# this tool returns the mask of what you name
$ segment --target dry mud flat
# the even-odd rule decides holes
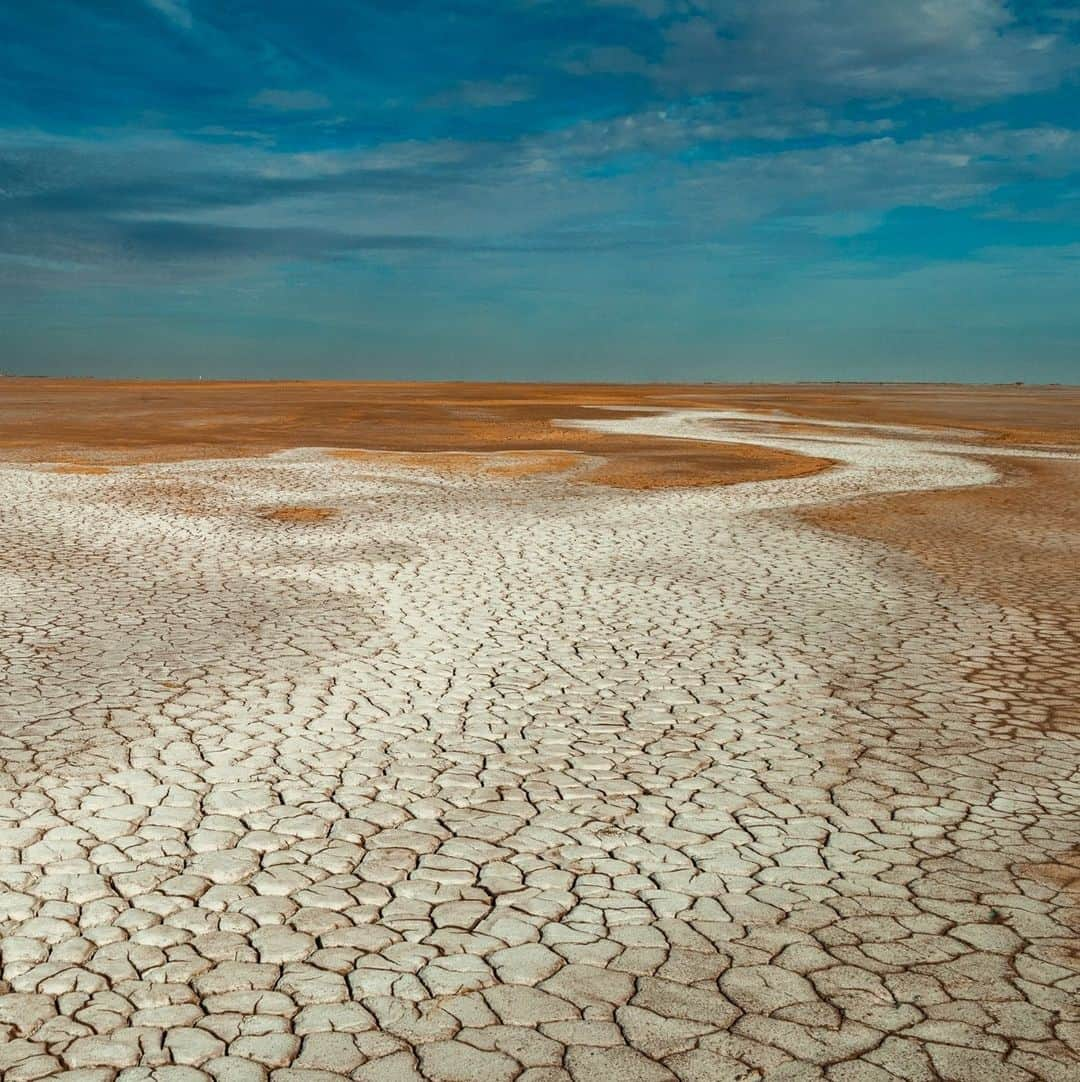
[[[581,485],[589,460],[535,473],[518,460],[493,470],[429,470],[414,461],[303,450],[250,459],[145,464],[89,473],[0,465],[0,592],[7,671],[2,690],[0,1070],[6,1080],[285,1082],[724,1082],[728,1080],[1077,1080],[1080,1071],[1080,728],[1061,706],[1069,676],[1047,691],[985,676],[1021,663],[1048,633],[1037,615],[951,586],[913,556],[807,523],[806,510],[872,495],[987,484],[996,476],[988,451],[902,429],[787,427],[729,412],[671,411],[573,422],[618,436],[749,442],[838,462],[816,475],[727,487],[637,492]],[[1066,452],[1002,450],[1008,459],[1080,468]]]

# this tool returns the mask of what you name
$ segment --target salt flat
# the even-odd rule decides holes
[[[722,411],[673,410],[565,422],[597,433],[749,443],[831,459],[837,466],[809,476],[722,487],[635,492],[580,484],[590,459],[552,475],[434,470],[309,448],[263,457],[139,464],[86,475],[15,462],[0,466],[0,600],[7,672],[0,695],[0,917],[4,936],[0,1063],[7,1079],[329,1082],[602,1082],[606,1080],[1059,1080],[1080,1078],[1080,728],[1054,722],[1040,693],[993,678],[1057,627],[955,587],[900,550],[811,526],[801,510],[876,494],[990,484],[1000,462],[1026,455],[1074,462],[1069,451],[986,448],[895,427],[826,428]]]

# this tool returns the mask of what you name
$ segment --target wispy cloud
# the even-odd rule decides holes
[[[221,260],[300,260],[359,251],[438,249],[492,251],[613,250],[619,246],[679,249],[689,242],[721,244],[752,229],[779,246],[794,230],[824,237],[872,231],[885,214],[902,207],[967,208],[988,216],[1005,214],[1009,203],[986,203],[997,190],[1045,184],[1054,198],[1059,180],[1080,174],[1080,132],[1050,125],[1018,130],[992,126],[905,139],[872,136],[812,147],[679,161],[672,152],[702,139],[704,119],[645,115],[614,125],[586,125],[564,133],[524,137],[510,143],[389,143],[364,149],[287,154],[256,144],[230,147],[174,137],[136,137],[107,142],[0,134],[0,225],[0,251],[115,269],[148,261],[170,266],[205,265],[219,274]],[[649,168],[630,172],[596,167],[647,148],[655,156]]]
[[[498,108],[530,100],[535,94],[528,80],[523,77],[511,77],[500,81],[470,80],[464,81],[433,96],[427,103],[434,107],[442,107],[462,105],[474,108]]]
[[[1077,66],[1080,55],[1076,44],[1058,32],[1036,29],[1019,21],[1005,0],[962,0],[953,3],[919,0],[897,4],[842,0],[695,0],[686,3],[645,0],[624,4],[658,20],[665,47],[660,57],[638,67],[620,50],[596,48],[580,63],[588,72],[643,70],[661,84],[697,94],[718,91],[758,94],[798,93],[817,100],[902,94],[954,101],[984,101],[1052,87]]]
[[[147,4],[177,26],[189,31],[193,25],[193,18],[185,0],[144,0]]]

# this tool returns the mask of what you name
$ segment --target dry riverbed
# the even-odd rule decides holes
[[[410,407],[397,388],[317,425],[321,390],[226,391],[195,432],[197,391],[117,391],[131,424],[112,428],[89,407],[109,386],[16,383],[0,407],[0,606],[5,677],[0,693],[0,1075],[15,1080],[219,1082],[685,1082],[1076,1079],[1080,1074],[1080,719],[1077,715],[1077,443],[1052,393],[1009,411],[994,391],[950,410],[869,390],[840,408],[792,390],[784,417],[765,389],[467,389]]]

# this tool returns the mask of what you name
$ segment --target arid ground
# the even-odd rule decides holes
[[[334,1082],[804,1082],[1076,1082],[1080,1071],[1080,389],[1062,387],[132,383],[0,380],[0,859],[0,1076],[7,1082]]]

